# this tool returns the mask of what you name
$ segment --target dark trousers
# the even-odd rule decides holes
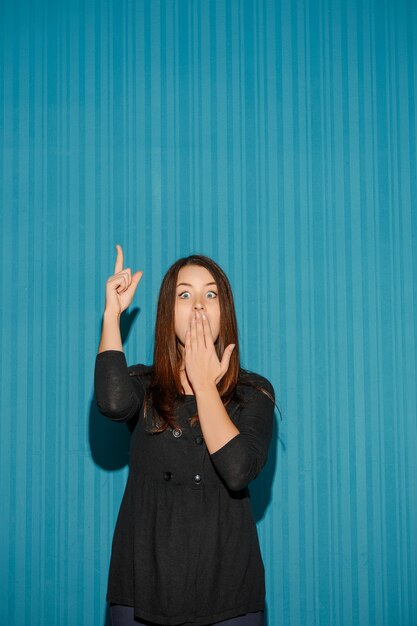
[[[114,604],[110,604],[110,613],[112,626],[157,626],[159,625],[152,622],[142,621],[134,618],[134,608],[129,606]],[[263,626],[264,622],[264,611],[257,611],[259,612],[248,613],[212,624],[211,626]]]

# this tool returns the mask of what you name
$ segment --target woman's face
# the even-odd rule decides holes
[[[213,342],[217,340],[220,330],[220,309],[217,286],[213,277],[206,268],[196,265],[190,265],[182,267],[179,271],[176,288],[175,311],[175,334],[184,347],[186,330],[191,328],[191,321],[195,311],[204,312],[209,322],[212,334]]]

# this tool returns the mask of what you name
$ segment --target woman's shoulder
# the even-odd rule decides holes
[[[240,382],[244,383],[249,382],[253,382],[265,384],[271,386],[272,385],[268,378],[256,372],[240,367],[239,370],[238,383]]]
[[[266,390],[275,400],[275,393],[274,388],[269,379],[262,375],[253,371],[242,368],[239,369],[238,384],[239,392],[244,393],[250,393],[256,390],[263,394]]]
[[[152,365],[140,364],[136,364],[128,367],[128,371],[130,376],[143,377],[150,377],[151,374],[153,370],[153,366]]]

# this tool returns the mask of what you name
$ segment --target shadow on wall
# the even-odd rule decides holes
[[[257,523],[262,520],[272,499],[272,486],[277,463],[278,446],[279,440],[285,451],[285,447],[279,436],[279,424],[274,413],[274,419],[273,432],[268,454],[268,459],[266,464],[259,475],[249,486],[251,504],[255,519]],[[264,621],[264,626],[271,626],[268,617],[268,605],[266,600],[265,604]]]
[[[259,475],[254,481],[250,483],[249,488],[253,513],[257,523],[263,519],[271,499],[272,486],[276,468],[279,437],[279,426],[275,414],[274,415],[273,432],[268,454],[267,462]]]
[[[100,413],[93,398],[90,409],[89,422],[89,441],[92,458],[96,465],[107,471],[119,470],[127,466],[129,462],[130,432],[126,424],[114,422]],[[277,451],[279,439],[279,425],[274,414],[274,427],[267,462],[260,474],[249,486],[252,509],[257,523],[264,517],[271,500],[272,485],[277,463]],[[141,310],[137,308],[129,313],[125,311],[121,319],[121,329],[122,342],[124,346],[134,321]],[[106,603],[105,611],[102,622],[103,626],[111,626],[110,616],[108,603]],[[268,626],[268,612],[266,604],[264,626]]]
[[[103,621],[103,626],[112,626],[111,623],[110,613],[109,609],[109,605],[110,604],[106,603],[105,613]]]
[[[119,470],[128,465],[129,461],[130,433],[125,423],[120,423],[114,422],[99,412],[94,400],[92,400],[89,421],[89,440],[91,453],[94,463],[106,471],[112,471]]]
[[[127,466],[129,461],[130,433],[125,423],[122,424],[114,422],[100,413],[93,398],[91,405],[89,420],[89,440],[92,457],[95,463],[101,468],[107,471],[112,471],[119,470]],[[109,604],[106,602],[104,610],[104,614],[101,624],[104,626],[111,626],[111,622],[109,608]]]

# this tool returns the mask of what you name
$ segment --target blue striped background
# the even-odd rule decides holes
[[[417,625],[417,519],[416,310],[417,161],[416,152],[417,4],[412,0],[177,0],[1,1],[0,6],[1,275],[0,624],[19,626],[106,625],[105,597],[111,538],[127,474],[125,428],[108,422],[96,409],[93,396],[93,368],[99,340],[106,278],[113,272],[116,242],[123,246],[128,267],[145,270],[129,314],[123,319],[127,363],[151,362],[153,325],[159,283],[168,266],[181,255],[197,251],[214,257],[229,274],[236,298],[243,364],[273,381],[283,417],[266,469],[251,489],[266,569],[268,626]]]

